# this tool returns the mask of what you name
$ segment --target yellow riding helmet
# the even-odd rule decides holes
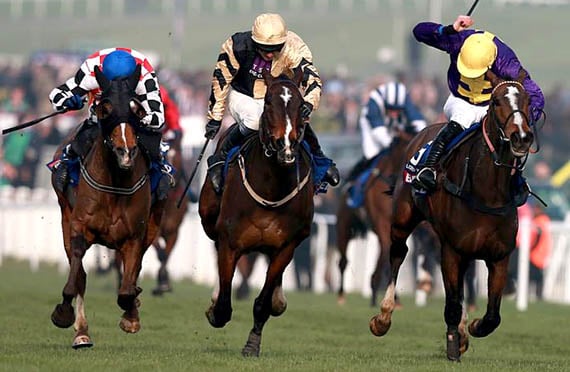
[[[466,38],[460,50],[457,62],[457,67],[460,74],[465,77],[470,78],[476,78],[482,76],[492,65],[495,60],[497,53],[497,49],[496,45],[493,41],[491,35],[487,35],[483,33],[475,33]]]
[[[264,13],[256,17],[252,29],[252,38],[256,43],[266,45],[277,45],[282,44],[286,41],[287,33],[287,27],[284,20],[280,15],[272,13]]]

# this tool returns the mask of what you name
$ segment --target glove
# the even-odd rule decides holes
[[[79,110],[83,108],[84,104],[83,98],[79,95],[71,94],[69,98],[65,99],[63,103],[63,107],[66,109],[73,110]]]
[[[152,123],[154,116],[154,114],[150,113],[149,113],[140,120],[141,125],[145,127],[149,127]]]
[[[311,114],[313,109],[313,105],[308,102],[305,101],[302,105],[301,108],[301,115],[304,120],[308,119]]]
[[[212,139],[216,136],[221,127],[221,121],[213,119],[211,119],[206,125],[205,133],[205,137],[211,140]]]

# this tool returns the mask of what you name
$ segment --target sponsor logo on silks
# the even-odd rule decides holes
[[[405,170],[403,172],[403,181],[406,183],[411,184],[415,178],[415,174],[411,174]]]

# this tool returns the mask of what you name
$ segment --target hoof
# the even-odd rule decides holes
[[[140,321],[137,319],[130,319],[123,317],[121,320],[119,325],[122,330],[127,333],[137,333],[140,329],[141,328]]]
[[[342,306],[346,304],[346,297],[343,295],[339,295],[337,298],[337,304]]]
[[[253,332],[250,332],[250,334],[246,343],[246,344],[242,350],[242,356],[247,357],[259,357],[260,353],[261,335],[258,335]]]
[[[371,318],[369,325],[371,333],[378,337],[384,336],[388,331],[391,325],[391,320],[389,319],[386,321],[382,322],[379,315]]]
[[[482,319],[479,318],[475,319],[469,324],[468,329],[469,333],[474,337],[485,337],[486,335],[487,334],[483,334],[479,331],[479,327],[481,320]]]
[[[453,361],[459,362],[461,354],[460,351],[460,338],[459,334],[456,330],[455,332],[446,332],[447,346],[447,356],[448,360]]]
[[[75,318],[74,309],[72,305],[68,303],[61,304],[57,304],[51,316],[52,323],[56,326],[60,328],[69,328],[75,322]]]
[[[220,321],[214,314],[214,305],[212,305],[205,313],[206,316],[211,326],[215,328],[220,328],[224,327],[227,322],[228,321]]]
[[[172,290],[171,286],[167,283],[164,283],[159,285],[154,289],[152,291],[152,295],[157,296],[161,296],[165,293],[169,293],[173,291]]]
[[[77,349],[88,348],[93,346],[93,344],[89,336],[85,335],[80,335],[75,338],[73,343],[72,346],[73,349]]]

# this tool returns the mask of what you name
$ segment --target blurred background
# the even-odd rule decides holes
[[[310,47],[324,84],[321,106],[312,116],[312,122],[327,154],[335,160],[344,175],[361,156],[358,116],[369,91],[383,81],[396,78],[407,83],[413,98],[429,122],[442,121],[442,106],[448,94],[445,78],[448,62],[446,54],[416,42],[410,32],[416,23],[427,20],[449,24],[471,7],[472,0],[250,0],[0,0],[0,127],[6,128],[50,113],[49,92],[74,74],[86,56],[98,49],[117,46],[130,47],[144,52],[152,58],[161,84],[168,88],[179,107],[184,134],[185,167],[191,171],[202,145],[211,74],[223,41],[235,32],[249,30],[256,15],[263,12],[278,12],[284,17],[290,29],[299,34]],[[563,222],[568,212],[570,165],[570,89],[567,17],[570,12],[570,0],[481,0],[474,12],[475,28],[488,30],[498,36],[515,51],[523,65],[545,92],[547,119],[540,136],[541,151],[529,158],[526,174],[533,189],[549,203],[547,211],[553,220]],[[75,112],[51,119],[1,139],[0,164],[3,227],[0,233],[0,257],[29,245],[18,241],[6,223],[19,211],[12,210],[17,203],[38,203],[55,207],[54,195],[49,186],[49,173],[45,166],[65,135],[82,120],[86,112]],[[321,225],[316,250],[322,253],[334,245],[334,216],[339,198],[339,189],[332,189],[317,200]],[[64,257],[59,235],[59,212],[56,208],[47,233],[57,251],[54,259],[61,261]],[[363,279],[355,279],[352,288],[367,288],[369,265],[363,263],[365,270],[353,269],[353,274],[364,272]],[[203,166],[191,189],[198,193],[205,170]],[[365,255],[374,263],[376,248],[368,241],[370,254]],[[33,221],[28,210],[21,215],[25,225]],[[192,227],[187,236],[201,235],[200,229]],[[195,209],[190,210],[192,223],[197,223]],[[568,283],[566,295],[570,303],[570,287]],[[315,286],[328,286],[317,279]]]

